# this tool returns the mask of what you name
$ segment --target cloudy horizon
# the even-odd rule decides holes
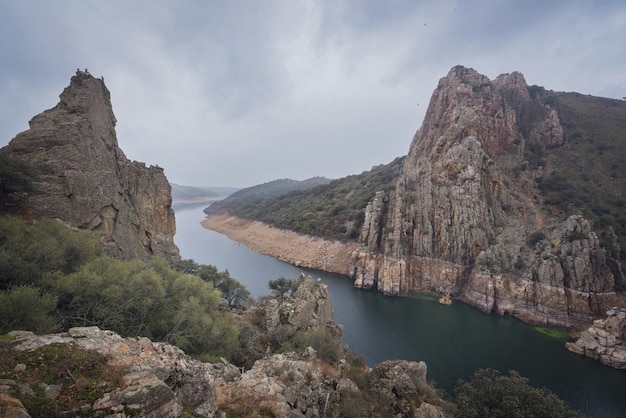
[[[106,80],[117,121],[117,139],[128,158],[163,167],[170,182],[184,185],[246,187],[281,178],[301,180],[315,176],[335,178],[358,173],[406,154],[439,79],[457,64],[472,68],[492,79],[503,73],[521,71],[529,85],[539,85],[554,91],[571,91],[617,99],[626,96],[626,56],[623,45],[626,34],[626,6],[620,1],[473,1],[318,1],[144,1],[0,1],[1,44],[0,98],[0,146],[4,146],[18,133],[27,129],[30,118],[58,104],[58,97],[78,67]]]

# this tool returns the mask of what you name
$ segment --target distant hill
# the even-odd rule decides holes
[[[286,229],[301,233],[342,240],[357,238],[364,219],[365,208],[377,191],[391,191],[395,186],[395,181],[401,171],[405,157],[399,157],[390,163],[374,167],[368,171],[331,181],[316,185],[313,179],[294,185],[292,180],[279,180],[239,191],[206,209],[206,214],[217,213],[226,209],[232,215],[259,220]],[[307,189],[302,189],[303,183],[308,185]],[[293,190],[298,185],[301,189]]]
[[[225,197],[235,192],[240,189],[225,187],[196,187],[180,185],[171,183],[172,193],[172,198],[175,203],[192,203],[196,202],[201,203],[223,199]]]
[[[210,207],[205,209],[205,214],[216,213],[226,209],[230,211],[239,208],[250,208],[255,206],[267,199],[287,194],[291,192],[307,190],[318,186],[330,183],[332,180],[322,177],[314,177],[312,178],[300,181],[291,179],[280,179],[236,191],[236,192],[219,202],[213,203]]]

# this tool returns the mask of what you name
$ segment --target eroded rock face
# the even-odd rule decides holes
[[[575,353],[587,356],[597,360],[606,365],[620,369],[626,369],[626,309],[622,309],[614,307],[606,312],[607,316],[605,319],[599,319],[595,321],[591,327],[582,332],[580,336],[574,344],[570,342],[566,344],[567,349]]]
[[[60,95],[60,102],[54,107],[34,117],[29,123],[30,129],[17,135],[3,151],[16,158],[22,159],[38,172],[35,182],[36,191],[28,197],[28,214],[35,219],[42,217],[59,218],[71,226],[98,232],[113,255],[128,259],[153,255],[175,258],[179,257],[178,249],[173,242],[175,223],[171,197],[171,189],[162,168],[128,160],[118,145],[115,130],[116,120],[112,110],[109,92],[102,79],[98,79],[86,72],[77,71],[70,84]]]
[[[38,336],[29,331],[14,331],[8,334],[12,337],[11,349],[20,352],[32,352],[41,358],[41,349],[48,346],[64,346],[68,350],[85,350],[99,352],[106,361],[106,366],[120,375],[115,384],[100,382],[93,383],[106,389],[97,399],[81,398],[73,403],[77,409],[59,412],[79,416],[154,417],[185,417],[184,408],[199,417],[254,416],[296,417],[343,416],[354,406],[353,401],[367,396],[374,396],[379,402],[373,406],[402,417],[443,417],[442,402],[431,386],[426,383],[426,366],[423,362],[395,361],[384,362],[371,369],[364,367],[361,371],[366,387],[360,387],[341,371],[347,365],[345,360],[333,365],[319,359],[315,350],[308,346],[302,353],[267,354],[248,370],[243,371],[223,359],[214,364],[200,362],[191,358],[178,348],[169,344],[153,342],[145,338],[123,338],[114,332],[92,327],[71,328],[67,333]],[[64,368],[53,373],[72,376],[74,380],[68,384],[52,382],[44,385],[33,381],[32,377],[19,380],[32,364],[10,364],[15,372],[11,379],[0,379],[0,415],[11,412],[12,416],[29,417],[29,413],[20,400],[10,395],[19,390],[21,394],[32,392],[33,385],[45,387],[46,397],[72,396],[78,386],[88,384]],[[56,367],[52,362],[45,367]]]
[[[299,332],[308,332],[320,329],[328,331],[336,340],[341,341],[343,332],[343,327],[335,322],[333,309],[328,288],[321,280],[315,280],[310,276],[302,274],[294,280],[294,290],[290,297],[279,297],[275,295],[266,301],[265,306],[266,329],[270,336],[278,332],[282,334],[281,339],[289,338]]]
[[[69,350],[74,346],[102,354],[107,360],[107,366],[122,371],[123,375],[120,384],[89,405],[84,405],[84,415],[96,414],[105,415],[130,410],[130,415],[152,417],[180,417],[184,406],[192,407],[198,416],[213,417],[218,411],[215,389],[216,382],[224,381],[224,377],[234,373],[240,375],[238,368],[227,363],[210,364],[200,362],[191,358],[178,348],[169,344],[152,342],[146,338],[123,338],[111,331],[102,330],[97,327],[70,328],[68,333],[38,336],[30,332],[18,331],[9,334],[15,337],[14,349],[20,351],[34,351],[51,344],[66,344]]]
[[[566,220],[548,219],[531,197],[538,192],[533,178],[541,175],[543,169],[527,170],[519,176],[520,168],[529,166],[523,160],[525,144],[532,143],[545,148],[559,147],[563,142],[563,131],[555,110],[530,98],[524,77],[520,73],[504,74],[493,81],[471,69],[456,66],[442,79],[434,92],[422,126],[413,140],[395,191],[388,193],[379,192],[367,207],[361,238],[362,248],[354,253],[351,271],[356,287],[375,288],[387,295],[397,295],[416,289],[451,295],[488,312],[509,313],[531,323],[567,328],[587,323],[615,302],[613,270],[607,268],[606,253],[587,221],[580,217],[572,217]],[[528,243],[531,235],[542,230],[545,237],[534,247]],[[511,175],[517,168],[518,176]]]

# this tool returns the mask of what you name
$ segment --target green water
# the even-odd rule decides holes
[[[428,366],[428,378],[435,381],[437,386],[451,392],[458,379],[466,379],[478,368],[492,367],[503,372],[513,369],[529,379],[534,386],[546,386],[568,402],[577,410],[594,417],[626,417],[626,371],[614,370],[587,358],[570,353],[564,347],[564,340],[552,337],[513,318],[485,314],[458,301],[447,307],[434,301],[401,297],[386,297],[377,292],[354,289],[351,282],[344,276],[297,268],[269,257],[258,254],[220,234],[203,229],[198,223],[204,218],[201,207],[176,209],[177,233],[175,239],[184,258],[192,258],[201,263],[213,264],[221,270],[228,269],[232,276],[244,283],[255,297],[268,293],[267,280],[283,277],[292,278],[303,272],[322,279],[329,287],[336,321],[344,326],[344,340],[352,351],[362,354],[370,365],[388,359],[424,360]]]

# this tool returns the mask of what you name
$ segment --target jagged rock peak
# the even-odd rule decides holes
[[[58,218],[71,226],[98,232],[112,254],[124,258],[144,258],[151,255],[179,258],[179,252],[173,241],[175,226],[170,187],[162,168],[128,160],[119,146],[115,130],[116,119],[113,112],[109,92],[102,78],[96,78],[87,71],[78,70],[60,96],[60,102],[53,108],[33,117],[29,123],[30,129],[17,135],[2,151],[9,157],[22,160],[36,171],[35,190],[29,197],[27,205],[22,210],[22,215],[36,219],[43,217]]]
[[[523,75],[518,72],[500,75],[494,81],[470,68],[456,66],[440,80],[433,94],[421,128],[413,139],[394,192],[378,192],[366,208],[361,238],[362,248],[355,253],[351,271],[357,287],[376,288],[385,294],[396,295],[415,289],[451,295],[489,312],[508,313],[532,323],[567,328],[587,323],[613,301],[616,268],[608,269],[605,252],[583,218],[548,219],[539,202],[536,178],[542,176],[542,166],[526,171],[525,148],[528,144],[545,149],[562,146],[563,132],[557,112],[538,98],[532,98]],[[530,235],[540,233],[549,238],[532,248]],[[582,230],[574,234],[566,231],[575,227]]]

